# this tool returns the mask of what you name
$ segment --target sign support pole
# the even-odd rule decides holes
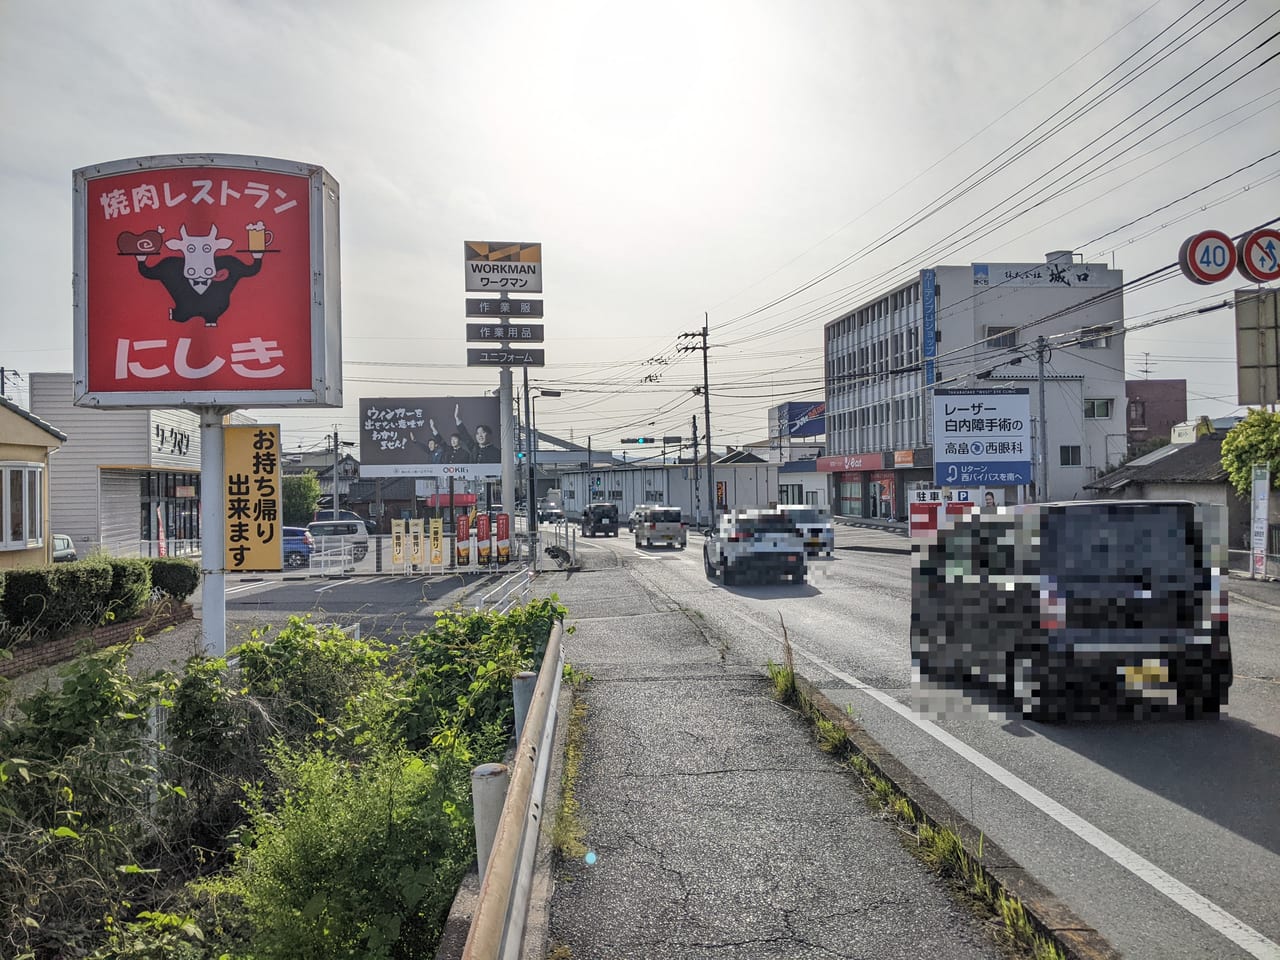
[[[204,655],[221,658],[226,652],[225,539],[225,490],[226,484],[223,427],[223,418],[227,410],[219,407],[200,407],[198,411],[200,419],[201,455],[201,506],[202,643]]]
[[[515,496],[515,429],[513,419],[513,383],[512,370],[508,365],[500,370],[500,425],[502,460],[501,491],[501,500],[504,512],[511,514],[514,512]]]
[[[1049,471],[1048,448],[1047,412],[1045,396],[1045,356],[1048,346],[1045,336],[1040,336],[1037,341],[1036,350],[1038,365],[1038,384],[1040,423],[1040,431],[1039,442],[1042,468],[1037,500],[1041,502],[1049,502]]]

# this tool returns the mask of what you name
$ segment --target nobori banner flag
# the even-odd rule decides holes
[[[73,172],[75,402],[81,406],[150,408],[219,405],[246,407],[342,406],[337,182],[319,166],[259,157],[202,155],[145,157],[82,168]]]
[[[502,468],[499,441],[500,403],[497,397],[364,398],[360,402],[360,443],[361,475],[367,477],[398,477],[402,476],[474,479],[500,476]]]
[[[1032,458],[1030,400],[1027,387],[1001,390],[934,390],[933,413],[934,483],[939,486],[998,486],[1030,483],[1032,478]]]

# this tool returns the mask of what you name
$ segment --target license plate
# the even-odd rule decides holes
[[[1162,660],[1144,660],[1141,665],[1132,665],[1121,667],[1121,673],[1126,689],[1136,691],[1146,690],[1162,686],[1169,682],[1169,668],[1167,662]]]

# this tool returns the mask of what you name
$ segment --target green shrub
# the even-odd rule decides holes
[[[287,786],[281,798],[258,798],[250,804],[250,821],[230,884],[243,898],[253,931],[250,953],[257,960],[325,960],[358,956],[372,960],[432,956],[450,903],[473,857],[466,769],[453,758],[429,762],[415,756],[388,754],[355,768],[330,755],[314,752],[278,760],[276,773]]]
[[[470,744],[473,762],[491,761],[494,746],[500,756],[507,737],[497,735],[498,730],[510,731],[514,713],[511,700],[511,682],[516,673],[538,667],[554,622],[563,616],[564,608],[553,600],[536,600],[507,613],[450,611],[437,613],[433,629],[406,641],[409,699],[399,717],[400,733],[411,748],[426,749],[443,734],[446,742]]]
[[[200,583],[200,567],[192,561],[179,558],[146,558],[150,571],[152,586],[168,597],[183,602],[194,593]]]
[[[3,600],[5,616],[14,628],[42,635],[98,623],[107,607],[112,585],[112,568],[108,563],[98,560],[85,560],[43,567],[14,569],[8,572]]]
[[[108,558],[107,562],[111,568],[112,578],[107,604],[107,616],[117,621],[133,619],[143,608],[151,596],[151,575],[150,568],[145,560],[136,558]]]

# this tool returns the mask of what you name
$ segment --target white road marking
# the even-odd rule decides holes
[[[224,589],[224,594],[228,596],[252,591],[259,588],[272,588],[280,585],[281,581],[270,581],[265,580],[246,583],[240,583],[234,586]]]
[[[320,593],[351,582],[352,577],[336,581],[316,589],[315,592]]]
[[[830,675],[869,695],[967,761],[1203,922],[1259,960],[1280,960],[1280,945],[1265,936],[1047,795],[884,692],[837,668],[792,642],[793,651]],[[736,615],[773,639],[777,639],[775,634],[739,610],[733,610]]]

